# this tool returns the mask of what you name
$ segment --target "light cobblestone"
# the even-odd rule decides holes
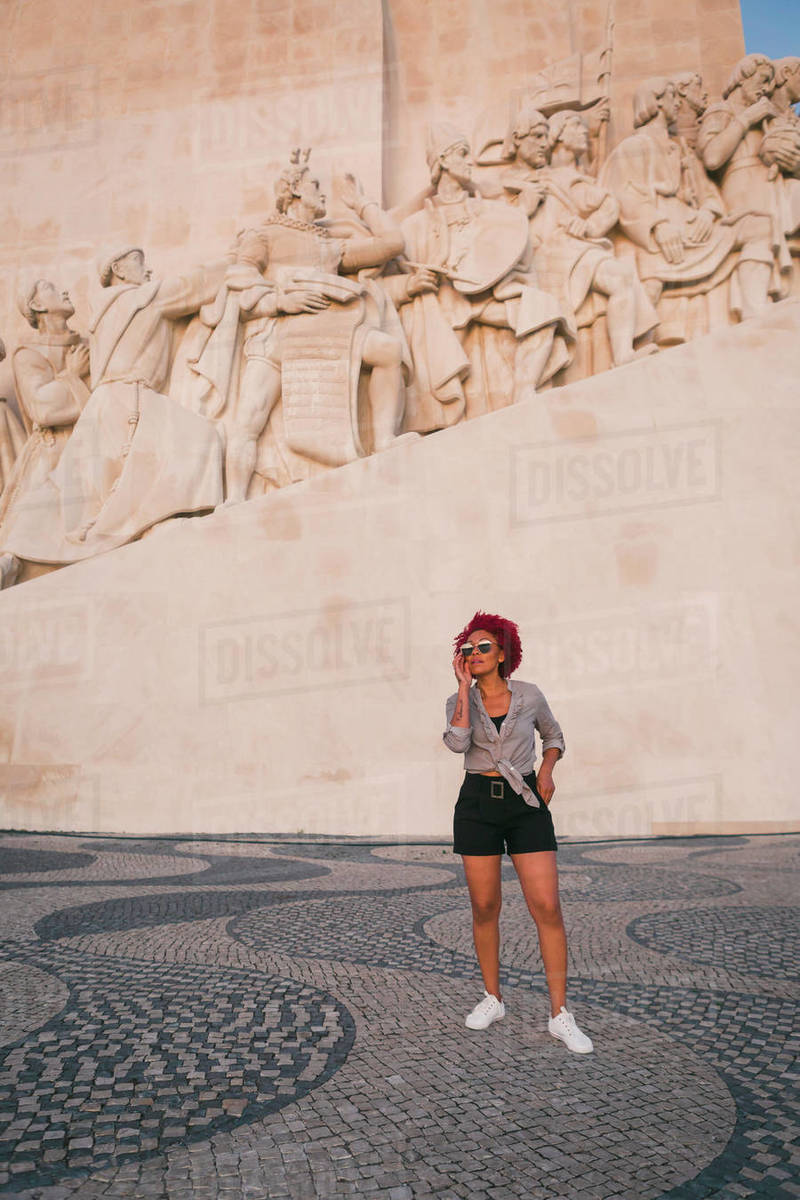
[[[558,855],[571,952],[570,1004],[596,1043],[591,1057],[572,1056],[546,1033],[547,1001],[535,930],[506,865],[502,960],[508,1017],[485,1034],[468,1034],[461,1021],[479,992],[464,879],[448,848],[321,841],[317,843],[138,840],[10,835],[0,838],[0,997],[0,1193],[24,1200],[95,1200],[112,1196],[201,1200],[326,1200],[358,1194],[389,1200],[613,1200],[655,1200],[665,1192],[688,1200],[797,1196],[796,1121],[788,1088],[796,1049],[798,941],[798,836],[715,838],[563,845]]]

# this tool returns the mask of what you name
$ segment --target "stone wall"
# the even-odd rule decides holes
[[[439,433],[206,518],[164,525],[141,542],[4,592],[0,609],[0,782],[3,826],[139,833],[265,831],[447,837],[462,762],[441,743],[445,697],[456,689],[450,664],[452,638],[477,607],[509,613],[520,623],[525,653],[518,677],[539,682],[564,728],[568,752],[556,772],[555,821],[560,833],[585,837],[797,830],[796,680],[800,671],[796,452],[800,431],[796,386],[800,362],[800,304],[788,300],[764,317]],[[489,472],[493,487],[473,486]]]

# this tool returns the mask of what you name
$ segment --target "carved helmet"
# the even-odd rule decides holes
[[[101,285],[104,287],[110,286],[113,279],[113,264],[129,254],[137,251],[143,254],[144,252],[140,246],[131,245],[127,245],[101,259],[98,265],[98,271]]]
[[[426,161],[434,183],[438,181],[438,174],[440,174],[440,160],[451,148],[462,143],[469,145],[469,139],[458,127],[448,122],[439,122],[429,126],[427,131],[426,146]]]

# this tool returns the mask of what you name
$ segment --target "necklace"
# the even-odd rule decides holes
[[[287,227],[307,232],[311,232],[322,238],[330,239],[331,235],[328,230],[315,223],[310,223],[283,213],[275,212],[265,219],[264,224],[268,225],[273,224],[278,224]]]

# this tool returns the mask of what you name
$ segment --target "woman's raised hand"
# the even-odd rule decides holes
[[[455,652],[453,659],[453,668],[459,685],[465,684],[470,687],[472,681],[471,671],[468,660],[461,654],[460,650]]]

